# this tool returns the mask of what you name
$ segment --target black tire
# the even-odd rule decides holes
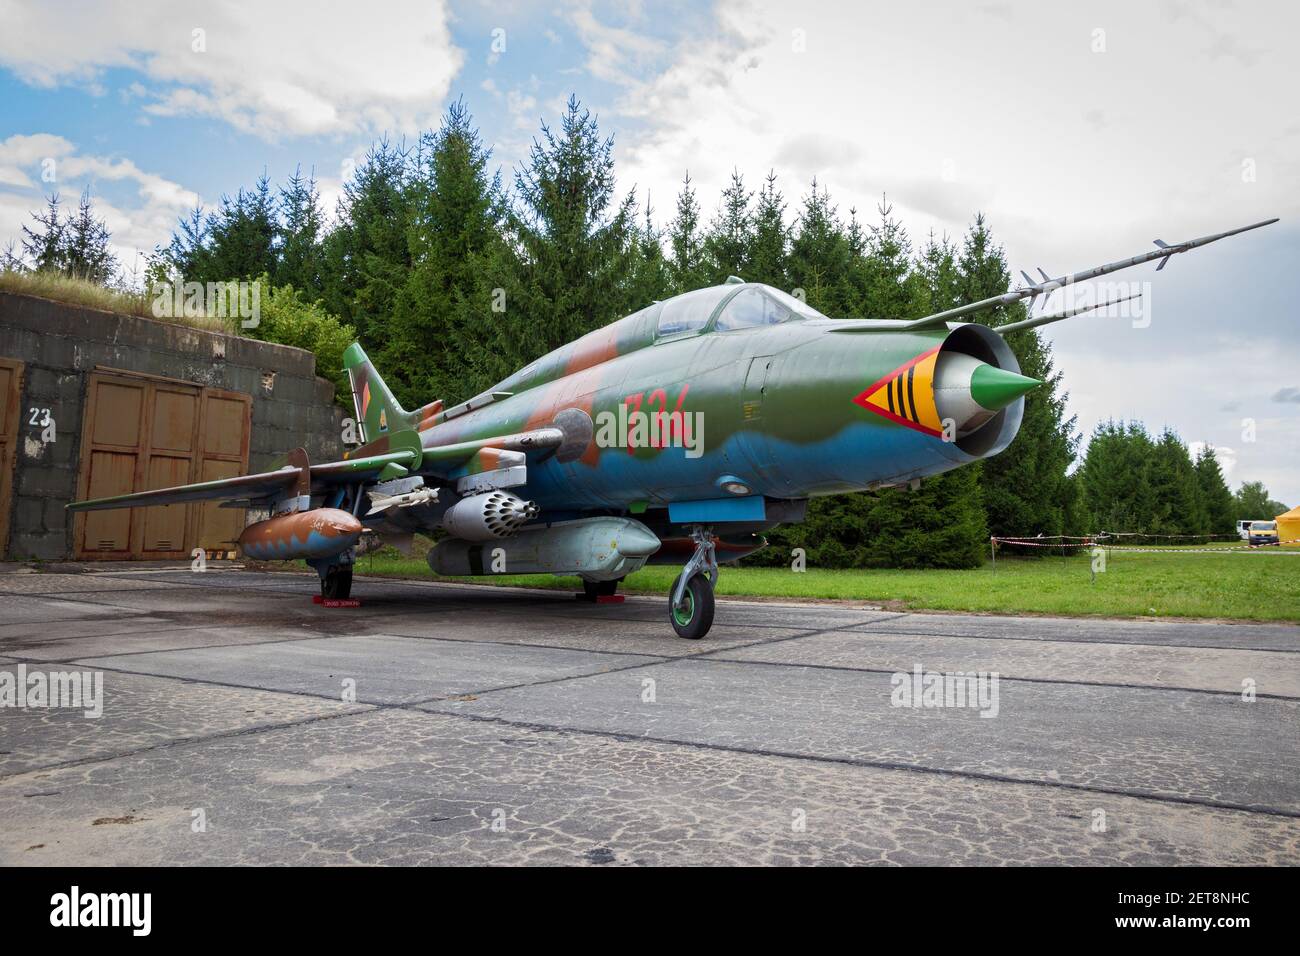
[[[715,603],[712,585],[707,576],[703,574],[696,574],[687,582],[681,607],[674,607],[672,601],[677,585],[676,580],[669,594],[669,618],[675,631],[679,637],[692,640],[700,640],[710,629],[714,618]]]
[[[333,600],[344,600],[349,597],[353,578],[353,568],[349,565],[332,565],[327,569],[325,574],[321,579],[321,593],[323,598]]]
[[[616,593],[618,585],[622,578],[616,580],[595,582],[583,580],[583,587],[584,591],[581,599],[594,603],[601,597],[612,596]]]

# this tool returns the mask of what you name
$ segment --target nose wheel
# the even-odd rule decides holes
[[[718,575],[714,539],[707,529],[696,525],[690,533],[696,544],[695,552],[675,581],[669,595],[669,619],[679,637],[693,640],[702,638],[711,628],[715,609],[714,590]]]

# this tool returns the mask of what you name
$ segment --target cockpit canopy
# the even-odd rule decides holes
[[[797,298],[770,286],[756,283],[735,283],[687,292],[662,303],[656,334],[660,338],[707,330],[712,320],[712,330],[721,332],[775,325],[794,319],[825,318],[822,314]]]

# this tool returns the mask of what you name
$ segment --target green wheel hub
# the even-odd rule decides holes
[[[695,613],[695,603],[693,594],[688,588],[684,593],[682,602],[672,608],[672,614],[675,622],[684,627],[690,623]]]

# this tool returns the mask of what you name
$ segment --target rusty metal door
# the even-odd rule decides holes
[[[21,396],[21,386],[24,364],[17,360],[0,358],[0,556],[6,556],[8,548],[9,521],[12,508],[13,479],[22,410],[20,406]]]
[[[83,439],[78,499],[99,498],[129,493],[136,490],[143,435],[147,384],[141,381],[91,374],[83,423]],[[132,558],[132,530],[140,516],[140,509],[87,512],[75,520],[74,554],[78,557]]]
[[[251,397],[160,378],[97,371],[90,376],[83,432],[80,498],[96,498],[167,487],[240,474],[247,465]],[[230,549],[244,517],[240,510],[219,510],[215,503],[193,503],[143,508],[89,512],[77,518],[73,553],[81,558],[168,559],[187,557],[197,541],[204,549]]]
[[[193,461],[198,439],[200,389],[148,382],[145,387],[146,442],[142,448],[139,473],[143,480],[140,491],[186,484],[192,481]],[[139,509],[143,517],[142,537],[138,545],[139,556],[148,559],[165,559],[187,555],[188,526],[194,509],[189,505],[171,505]]]
[[[196,481],[206,481],[237,476],[245,471],[248,458],[251,420],[251,397],[242,393],[205,389],[203,397],[203,414]],[[197,521],[196,546],[208,551],[235,550],[235,541],[245,526],[246,510],[222,507],[219,502],[203,502],[196,505]]]

